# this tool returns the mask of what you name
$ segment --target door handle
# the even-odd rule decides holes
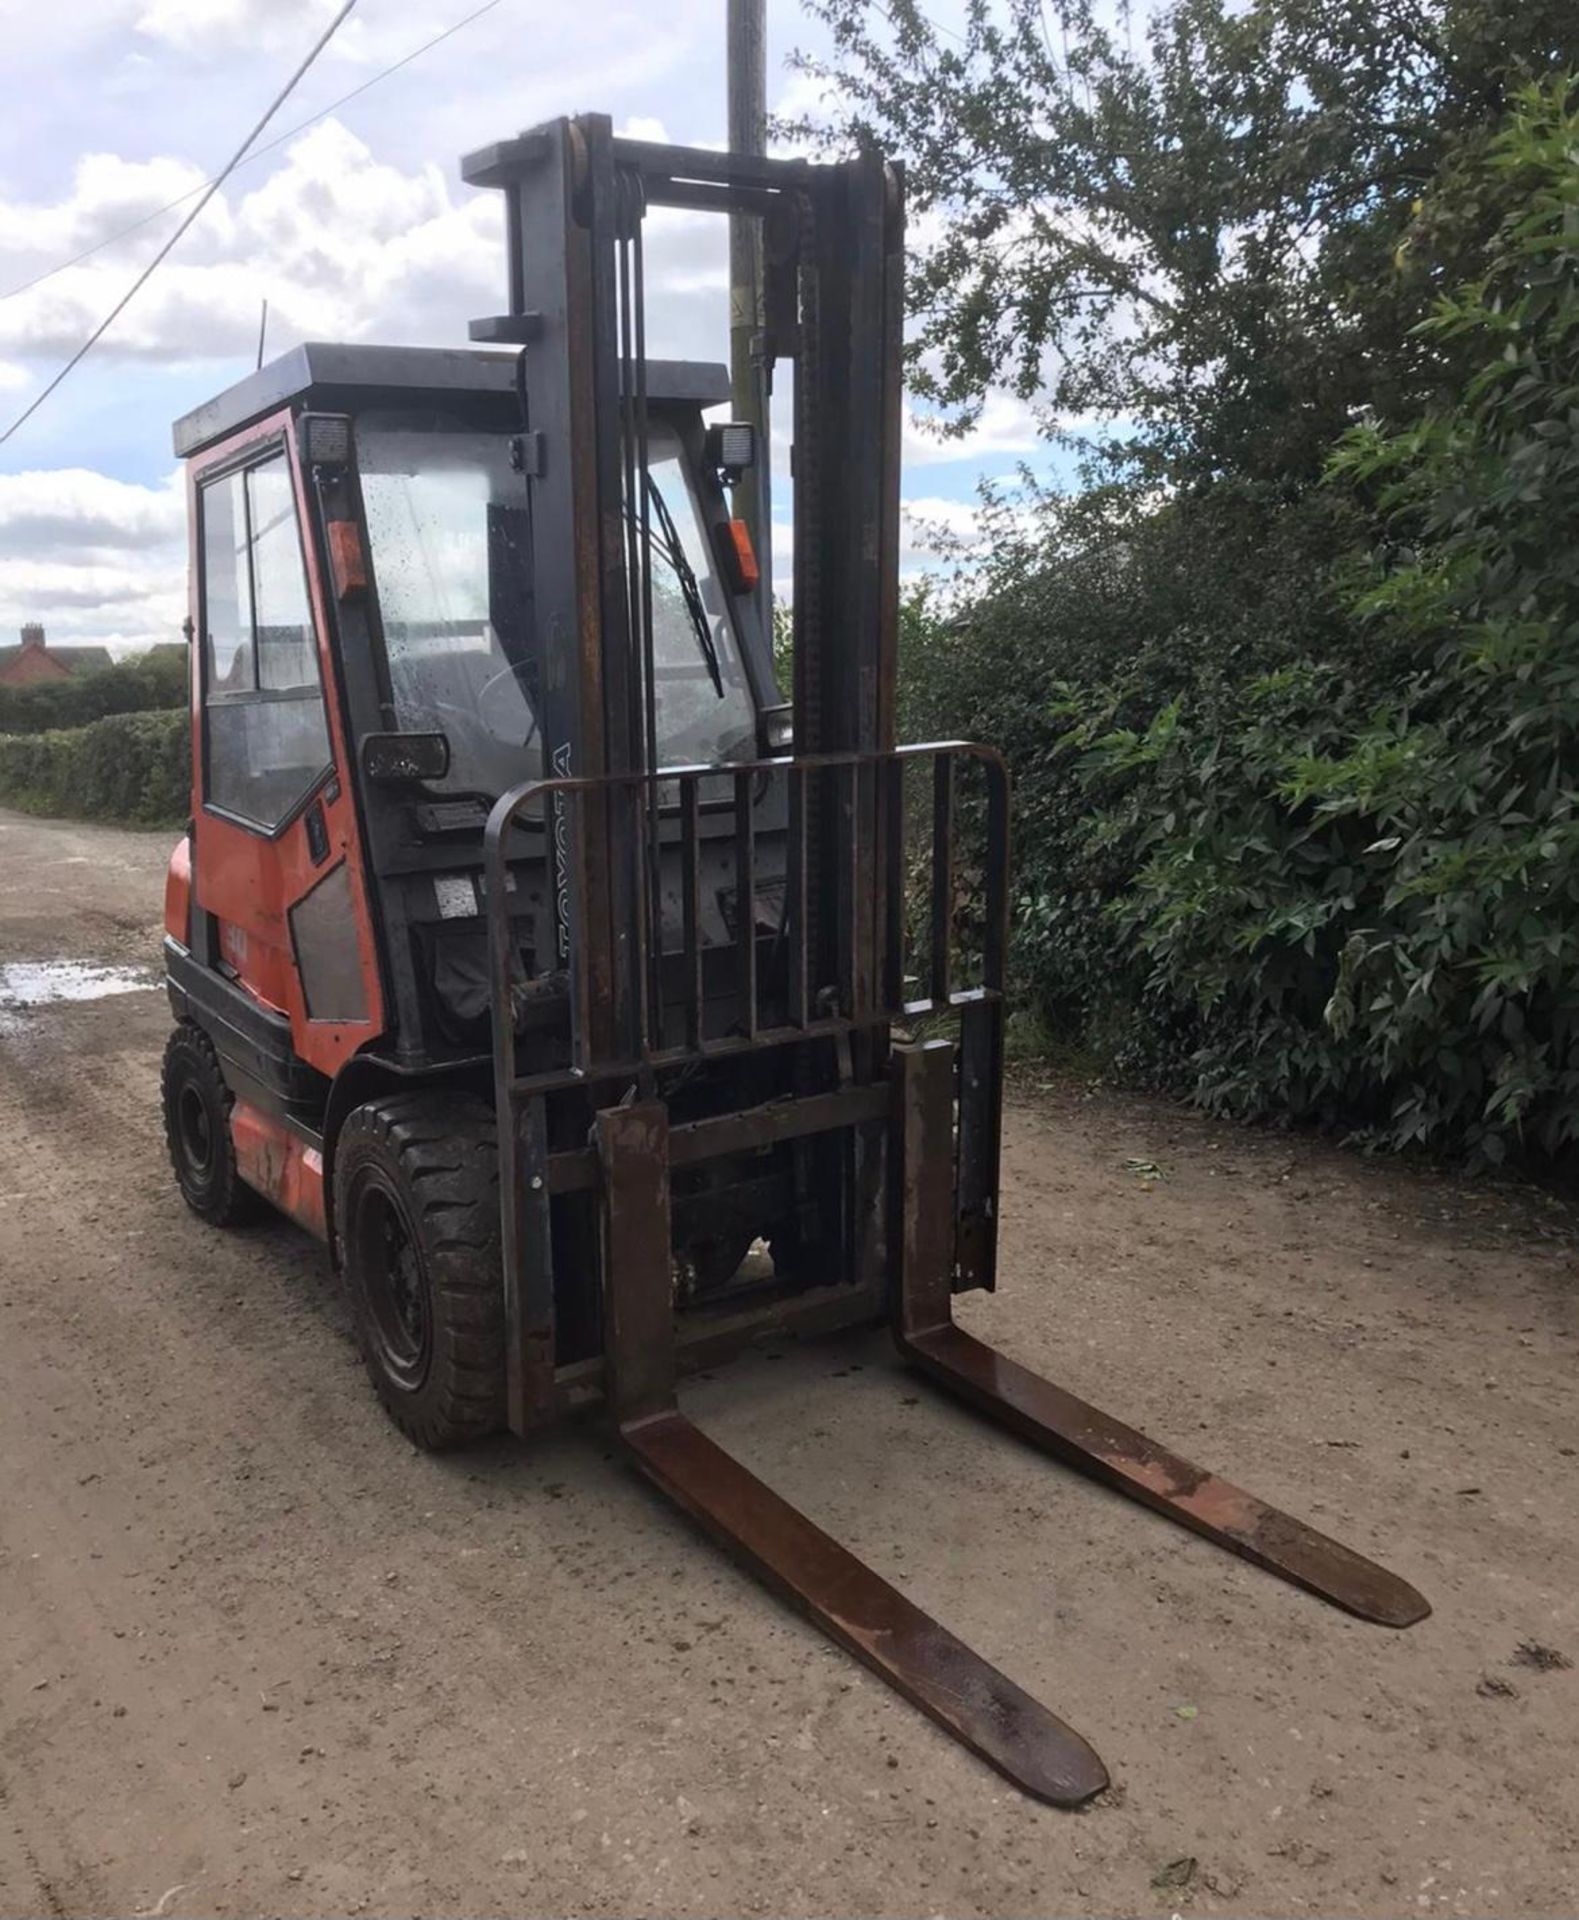
[[[322,801],[316,798],[310,805],[305,816],[305,830],[309,853],[314,865],[320,865],[327,859],[329,851],[329,837]]]

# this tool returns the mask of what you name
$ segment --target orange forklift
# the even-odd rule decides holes
[[[877,154],[819,165],[625,140],[592,115],[560,120],[469,156],[464,177],[505,195],[508,310],[472,324],[469,349],[302,345],[177,422],[192,534],[193,819],[169,867],[165,952],[175,1021],[163,1065],[164,1126],[180,1191],[205,1221],[230,1226],[269,1202],[325,1241],[347,1284],[369,1375],[395,1423],[424,1448],[536,1430],[576,1405],[599,1402],[630,1460],[750,1569],[982,1758],[1041,1800],[1077,1805],[1108,1782],[1092,1747],[723,1452],[679,1410],[677,1380],[757,1338],[886,1324],[916,1370],[1056,1458],[1364,1619],[1404,1628],[1429,1611],[1405,1582],[1062,1391],[953,1325],[952,1295],[995,1285],[1008,883],[1008,782],[995,752],[969,743],[895,745],[903,183]],[[759,220],[764,264],[760,365],[793,367],[793,689],[780,696],[762,570],[726,495],[769,451],[728,414],[725,369],[647,355],[643,223],[655,206]]]

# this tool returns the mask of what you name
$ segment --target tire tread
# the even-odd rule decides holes
[[[396,1425],[417,1445],[433,1452],[472,1443],[501,1430],[505,1419],[505,1337],[498,1199],[497,1139],[493,1115],[480,1099],[453,1090],[426,1091],[390,1096],[357,1108],[347,1117],[336,1147],[335,1174],[336,1220],[347,1222],[349,1183],[359,1164],[372,1159],[399,1188],[417,1238],[428,1286],[434,1350],[427,1378],[415,1393],[390,1379],[379,1362],[355,1264],[354,1240],[348,1235],[342,1241],[343,1258],[365,1364],[379,1397]]]
[[[225,1079],[216,1049],[205,1030],[191,1019],[179,1020],[167,1040],[161,1067],[161,1102],[166,1143],[179,1189],[188,1206],[210,1224],[221,1227],[239,1226],[258,1219],[266,1209],[263,1197],[245,1183],[238,1169],[229,1122],[235,1098]],[[217,1123],[218,1161],[210,1193],[195,1194],[185,1175],[180,1141],[177,1096],[183,1079],[196,1083],[209,1097],[211,1123]]]

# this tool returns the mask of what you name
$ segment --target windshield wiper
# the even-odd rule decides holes
[[[660,489],[649,474],[645,476],[648,502],[658,521],[659,533],[656,543],[675,575],[701,654],[718,698],[725,698],[725,690],[718,652],[697,577],[690,563],[668,505]]]

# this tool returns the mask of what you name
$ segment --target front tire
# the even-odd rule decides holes
[[[336,1230],[363,1357],[375,1389],[394,1422],[418,1446],[435,1451],[473,1442],[500,1430],[505,1420],[505,1340],[496,1130],[492,1116],[480,1101],[454,1092],[418,1092],[375,1101],[352,1111],[338,1139],[334,1175]]]
[[[243,1182],[238,1170],[230,1126],[233,1095],[225,1082],[214,1047],[204,1031],[189,1021],[181,1021],[171,1033],[164,1054],[161,1078],[162,1105],[167,1145],[178,1185],[188,1207],[212,1225],[227,1227],[257,1218],[263,1208],[260,1197]]]

